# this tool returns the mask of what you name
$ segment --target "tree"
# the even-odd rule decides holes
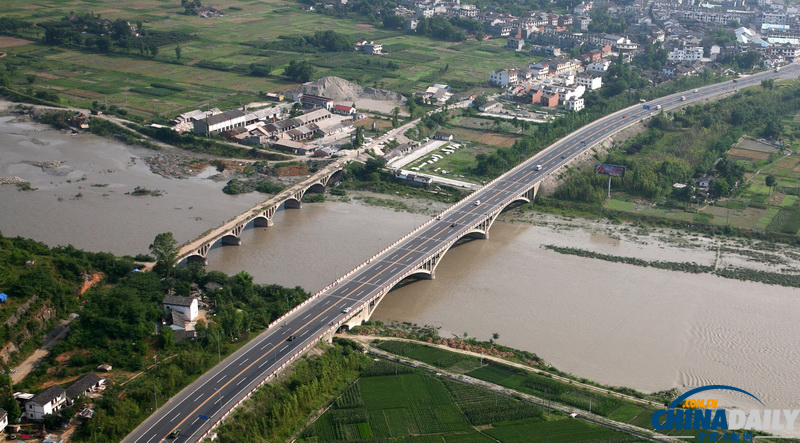
[[[488,98],[484,95],[478,95],[472,102],[473,105],[478,108],[487,104],[488,102]]]
[[[352,144],[355,148],[358,148],[362,146],[364,142],[364,138],[363,131],[361,127],[357,127],[355,136],[353,141]]]
[[[765,183],[770,189],[770,194],[774,187],[777,183],[777,179],[775,175],[771,174],[768,174],[765,179]]]
[[[181,60],[182,50],[181,46],[179,45],[178,44],[175,48],[175,52],[177,60]]]
[[[168,326],[161,328],[160,342],[161,349],[168,351],[171,350],[175,342],[175,334],[172,328]]]
[[[291,60],[284,71],[284,75],[290,79],[297,82],[308,82],[314,74],[314,70],[310,63],[304,60],[299,62]]]
[[[387,28],[395,29],[401,28],[404,24],[405,20],[403,16],[395,15],[396,14],[391,14],[384,17],[383,22],[383,26]]]
[[[398,116],[400,111],[399,107],[395,107],[392,111],[392,127],[395,128],[399,125],[398,118]]]
[[[98,50],[101,52],[105,53],[110,52],[111,48],[112,42],[110,38],[106,36],[103,36],[95,40],[95,44]]]
[[[148,48],[148,51],[151,53],[152,57],[156,57],[159,51],[159,49],[157,45],[155,44],[150,44]]]
[[[149,247],[151,253],[156,259],[157,267],[161,271],[159,275],[169,275],[172,269],[176,265],[177,259],[177,242],[170,231],[165,233],[161,233],[156,236],[153,242]]]

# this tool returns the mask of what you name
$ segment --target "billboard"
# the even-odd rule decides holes
[[[624,177],[625,175],[626,167],[624,166],[607,164],[603,163],[596,163],[594,169],[595,169],[595,173],[600,174],[619,177]]]

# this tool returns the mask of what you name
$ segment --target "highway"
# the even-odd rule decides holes
[[[560,140],[530,159],[494,180],[431,220],[316,294],[238,351],[206,373],[160,408],[123,441],[131,443],[149,443],[162,441],[195,442],[205,436],[216,423],[269,376],[279,370],[364,306],[416,270],[435,252],[444,251],[456,240],[464,236],[475,224],[508,205],[510,201],[596,144],[623,129],[657,112],[657,104],[667,110],[760,83],[765,78],[796,78],[800,72],[800,65],[793,64],[782,68],[779,73],[770,71],[706,87],[653,100],[647,103],[651,109],[646,110],[639,104],[614,113],[587,125]],[[173,440],[167,437],[177,428],[181,433]],[[543,165],[540,171],[535,165]]]

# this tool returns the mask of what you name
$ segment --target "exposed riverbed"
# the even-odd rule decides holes
[[[615,263],[561,254],[541,247],[548,244],[586,249],[606,254],[716,266],[732,265],[764,270],[799,269],[797,249],[768,250],[733,240],[728,242],[673,231],[643,230],[629,226],[510,212],[492,227],[490,239],[467,242],[450,251],[437,269],[435,280],[416,282],[389,293],[372,318],[438,326],[442,336],[465,333],[485,340],[497,331],[503,344],[535,352],[562,370],[606,384],[622,385],[645,391],[655,391],[676,387],[682,390],[707,384],[730,384],[754,393],[771,409],[800,409],[800,352],[797,314],[800,310],[800,292],[796,289]],[[0,228],[4,235],[24,235],[52,245],[69,243],[88,250],[130,254],[145,252],[156,233],[170,231],[182,242],[234,216],[266,196],[255,193],[232,197],[219,192],[223,184],[202,178],[167,179],[152,173],[140,158],[153,153],[89,135],[68,136],[55,131],[33,132],[39,125],[9,123],[10,118],[0,118],[0,177],[17,176],[31,183],[37,191],[19,191],[15,185],[0,185]],[[349,202],[333,201],[277,213],[273,227],[245,230],[240,247],[217,247],[209,253],[209,268],[234,273],[245,269],[259,281],[317,290],[425,220],[427,216]],[[721,403],[747,409],[758,406],[720,391]],[[136,186],[166,191],[162,197],[124,195]],[[45,168],[30,163],[64,161]],[[775,263],[763,264],[770,256]]]

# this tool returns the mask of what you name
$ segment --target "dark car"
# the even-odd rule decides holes
[[[294,335],[292,335],[287,338],[287,341],[292,341],[296,339],[296,336]]]
[[[627,118],[627,115],[623,115],[622,118]]]
[[[456,223],[452,223],[450,226],[451,228],[456,227]]]
[[[564,159],[566,158],[566,155],[560,155],[562,156],[559,158]]]
[[[180,435],[181,431],[180,429],[174,429],[169,435],[170,438],[173,439],[177,438]]]

